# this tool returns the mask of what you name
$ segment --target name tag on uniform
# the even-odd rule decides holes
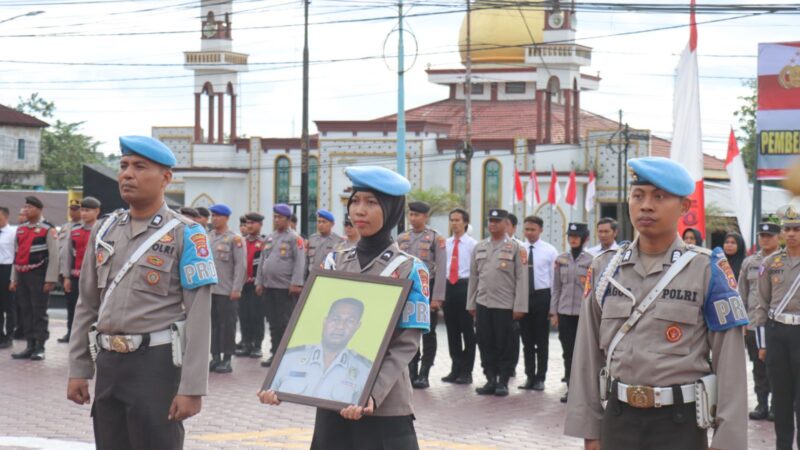
[[[289,374],[290,377],[298,377],[303,378],[307,376],[307,374],[306,372],[298,371],[290,371]]]

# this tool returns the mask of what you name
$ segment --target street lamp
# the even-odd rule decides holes
[[[45,13],[43,12],[45,11],[33,11],[26,13],[11,17],[7,19],[1,20],[0,23],[3,23],[8,22],[15,19],[28,16],[34,16]]]

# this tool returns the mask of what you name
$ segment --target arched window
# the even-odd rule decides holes
[[[451,192],[459,196],[462,206],[466,206],[466,202],[467,172],[467,164],[465,160],[460,159],[453,162],[451,166]]]
[[[483,183],[482,187],[483,203],[483,211],[482,215],[483,219],[482,236],[486,237],[488,234],[487,226],[488,222],[486,218],[490,209],[501,207],[501,191],[502,181],[501,166],[498,160],[490,159],[484,163],[483,170]]]
[[[308,210],[309,218],[308,217],[309,229],[305,232],[309,236],[316,232],[317,218],[316,212],[318,208],[318,183],[319,161],[317,157],[313,156],[309,156],[308,163],[308,176],[309,206]]]
[[[290,178],[291,164],[289,158],[285,156],[279,156],[275,161],[274,197],[274,203],[288,203],[290,196]]]

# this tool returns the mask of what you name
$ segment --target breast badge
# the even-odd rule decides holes
[[[677,325],[673,324],[666,329],[666,338],[668,342],[672,343],[676,343],[681,339],[682,335],[682,329]]]
[[[146,259],[148,263],[152,264],[154,266],[159,267],[163,266],[164,262],[165,261],[161,258],[157,256],[153,255],[149,255]]]
[[[146,280],[148,284],[152,286],[157,284],[160,280],[160,276],[158,272],[152,270],[147,272],[146,276]]]

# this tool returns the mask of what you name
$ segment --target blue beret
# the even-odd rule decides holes
[[[223,204],[215,204],[208,208],[213,214],[223,216],[231,216],[232,212],[232,211],[227,205]]]
[[[683,197],[691,195],[695,189],[695,182],[687,170],[680,164],[670,159],[662,157],[643,157],[641,158],[631,159],[627,163],[633,173],[634,180],[633,184],[651,184],[661,189],[674,195]]]
[[[410,191],[410,183],[406,178],[393,171],[383,167],[375,166],[359,166],[346,168],[345,173],[351,181],[354,188],[370,189],[392,196],[402,196],[406,194]]]
[[[280,204],[275,204],[273,207],[273,212],[281,215],[287,217],[291,217],[293,213],[291,208],[288,204],[278,203]]]
[[[177,163],[176,157],[168,147],[156,139],[145,136],[123,136],[119,138],[120,142],[121,150],[122,155],[136,154],[162,165],[170,168],[174,167]]]
[[[325,219],[331,222],[335,222],[335,220],[334,216],[330,211],[323,209],[319,209],[317,212],[317,216]]]

